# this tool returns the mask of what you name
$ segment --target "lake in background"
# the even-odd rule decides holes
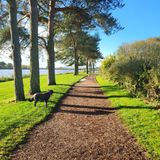
[[[12,77],[13,75],[13,70],[11,69],[0,69],[0,77]],[[61,69],[56,69],[55,72],[56,74],[69,73],[73,73],[74,70],[72,69],[65,69],[67,70]],[[22,73],[24,77],[24,75],[29,75],[30,74],[30,70],[28,69],[22,69]],[[47,75],[48,74],[48,70],[46,69],[40,69],[40,75]]]

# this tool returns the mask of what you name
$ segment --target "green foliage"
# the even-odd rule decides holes
[[[56,77],[57,85],[52,86],[48,86],[46,83],[47,79],[47,76],[41,76],[41,87],[42,91],[46,91],[52,89],[53,89],[54,93],[51,97],[49,102],[48,107],[45,107],[43,102],[39,102],[36,108],[33,103],[27,101],[23,102],[14,103],[14,87],[13,81],[3,82],[0,83],[0,104],[1,102],[0,111],[0,159],[6,157],[17,145],[18,144],[23,141],[28,133],[32,127],[41,122],[50,114],[51,114],[55,106],[61,97],[65,94],[72,84],[73,84],[83,77],[84,77],[84,75],[74,76],[71,74],[59,74],[61,75],[56,75]],[[24,83],[26,96],[29,97],[28,93],[29,91],[29,78],[25,78],[24,80],[23,78]]]
[[[107,78],[109,78],[108,72],[106,72],[106,69],[110,68],[111,66],[115,61],[115,56],[110,56],[108,57],[104,60],[102,61],[100,69],[102,75],[106,77]]]
[[[114,57],[114,60],[110,60],[110,57],[108,57],[103,61],[101,66],[102,72],[103,74],[107,74],[109,79],[113,80],[114,81],[128,89],[131,94],[137,96],[142,96],[146,97],[151,100],[156,101],[157,104],[160,99],[160,51],[160,39],[158,38],[152,39],[154,38],[143,41],[139,41],[131,44],[126,44],[120,47],[116,53]]]
[[[55,33],[60,33],[60,36],[58,36],[58,43],[56,47],[57,49],[57,53],[56,57],[57,59],[62,61],[62,63],[69,65],[73,65],[76,61],[76,64],[78,60],[80,65],[84,65],[89,62],[88,61],[89,59],[90,63],[95,63],[96,59],[101,58],[102,58],[102,56],[99,50],[98,45],[98,44],[100,40],[98,36],[92,36],[87,33],[88,30],[91,29],[95,28],[97,26],[103,28],[106,34],[111,34],[122,29],[117,20],[113,17],[111,12],[113,9],[120,8],[124,6],[122,0],[113,0],[109,1],[101,0],[96,1],[92,0],[88,1],[84,0],[80,1],[71,1],[67,4],[64,0],[62,4],[57,3],[57,11],[59,7],[59,5],[64,5],[64,8],[60,10],[62,11],[61,16],[56,16],[61,18],[60,28],[58,25],[59,30],[55,30],[58,31]],[[77,55],[76,51],[77,53],[78,51],[78,57]]]
[[[0,49],[1,47],[5,42],[10,40],[11,38],[10,32],[10,28],[9,27],[5,27],[7,28],[0,29]]]
[[[66,0],[62,0],[60,3],[56,2],[56,3],[57,12],[59,8],[64,8],[60,10],[63,12],[62,13],[68,14],[69,12],[70,16],[73,16],[74,14],[74,20],[73,18],[70,24],[70,26],[71,26],[75,24],[80,24],[80,23],[86,27],[92,28],[98,26],[104,29],[105,33],[108,35],[120,30],[123,29],[120,25],[117,19],[113,17],[112,12],[115,9],[124,7],[123,0],[108,0],[110,1],[102,0],[83,0],[79,1],[71,0],[68,2]]]
[[[6,63],[2,61],[0,63],[0,69],[12,69],[13,67],[11,63]]]
[[[21,47],[22,49],[26,48],[29,44],[29,35],[27,29],[24,28],[24,27],[20,27],[18,28],[19,32]],[[2,29],[0,29],[0,47],[1,49],[2,45],[5,45],[6,42],[11,40],[10,28],[8,26]]]
[[[102,57],[98,47],[100,39],[99,38],[97,35],[93,36],[89,35],[87,32],[77,29],[79,30],[73,30],[65,32],[63,33],[65,34],[61,35],[61,39],[59,40],[57,40],[56,47],[57,48],[56,59],[61,61],[63,63],[70,66],[74,64],[75,60],[75,49],[78,54],[78,57],[79,65],[85,65],[86,61],[85,59],[87,58],[91,60],[96,60]]]
[[[129,129],[129,130],[136,138],[139,144],[147,150],[147,154],[149,159],[154,160],[159,160],[160,156],[160,112],[156,110],[152,107],[150,105],[146,104],[141,100],[137,98],[130,97],[128,92],[124,89],[120,88],[117,84],[113,83],[114,82],[104,80],[101,76],[97,76],[97,80],[101,87],[103,91],[106,95],[108,100],[111,101],[111,106],[117,109],[120,116],[122,120]]]

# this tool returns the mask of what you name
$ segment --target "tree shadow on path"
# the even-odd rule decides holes
[[[86,105],[88,106],[79,105],[65,104],[61,104],[61,106],[65,107],[78,108],[90,109],[103,110],[108,110],[106,111],[111,110],[118,110],[118,108],[106,107],[100,107],[94,106],[90,106]]]
[[[106,111],[100,110],[91,111],[87,111],[73,110],[66,110],[62,109],[63,110],[59,110],[61,111],[59,112],[72,114],[85,115],[95,116],[102,115],[107,115],[113,113],[113,112]]]

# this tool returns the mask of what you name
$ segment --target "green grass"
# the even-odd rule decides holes
[[[48,86],[47,83],[47,76],[41,76],[40,82],[41,84],[41,90],[44,91],[51,89],[55,92],[51,97],[47,107],[45,107],[43,102],[38,102],[37,107],[34,107],[34,104],[30,102],[21,102],[15,103],[13,102],[14,98],[14,87],[13,89],[14,84],[13,81],[3,82],[0,83],[0,137],[0,159],[6,159],[13,149],[15,149],[17,145],[18,144],[25,140],[25,138],[28,133],[33,127],[34,126],[44,120],[50,114],[51,114],[55,106],[55,105],[63,95],[67,92],[71,85],[72,85],[83,77],[84,77],[84,75],[74,76],[71,74],[58,74],[60,75],[56,75],[56,79],[57,85],[52,86]],[[25,78],[23,79],[25,88],[24,86],[26,96],[28,96],[29,86],[29,78]]]
[[[130,131],[137,139],[139,144],[145,148],[146,149],[148,158],[154,160],[160,160],[160,111],[156,110],[152,107],[147,104],[145,104],[143,100],[137,98],[133,98],[129,96],[128,92],[126,90],[119,87],[115,83],[109,82],[105,80],[100,76],[97,76],[97,81],[100,85],[103,91],[111,102],[112,107],[116,107],[121,118],[124,123],[128,127]]]

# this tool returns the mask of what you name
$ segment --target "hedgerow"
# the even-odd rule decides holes
[[[142,41],[140,41],[129,44],[122,45],[117,51],[114,55],[105,58],[101,65],[101,73],[108,79],[118,83],[121,86],[125,87],[133,96],[144,97],[145,97],[151,101],[156,102],[156,105],[159,105],[160,99],[160,38],[153,38]]]

